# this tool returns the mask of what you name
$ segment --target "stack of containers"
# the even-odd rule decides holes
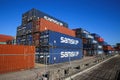
[[[48,30],[46,31],[41,32],[40,43],[41,47],[40,48],[40,63],[43,63],[47,61],[48,64],[52,64],[66,62],[70,61],[75,60],[81,59],[83,55],[82,54],[82,40],[78,38],[73,37],[68,35],[53,31]],[[45,58],[46,56],[46,60]]]
[[[103,44],[102,43],[104,42],[103,38],[101,38],[98,34],[94,33],[90,34],[92,35],[97,42],[98,42],[97,46],[96,50],[97,48],[97,54],[103,54]]]
[[[104,44],[103,49],[106,55],[111,54],[113,49],[111,45],[105,45]]]
[[[78,29],[72,29],[76,32],[76,36],[77,38],[81,38],[83,42],[83,51],[84,55],[88,55],[87,56],[91,55],[95,55],[97,52],[96,48],[97,46],[97,41],[93,39],[95,38],[90,34],[91,33],[81,28],[76,28]]]
[[[17,27],[17,33],[16,40],[17,44],[29,45],[33,45],[37,47],[39,47],[40,44],[39,39],[40,35],[39,35],[41,31],[45,31],[43,30],[51,28],[49,29],[54,31],[55,29],[59,30],[59,32],[69,34],[71,35],[72,32],[72,36],[76,36],[74,35],[75,33],[73,31],[68,29],[68,24],[51,16],[50,16],[47,14],[35,9],[31,9],[31,10],[27,12],[22,15],[22,22],[21,26]]]
[[[23,27],[24,26],[19,26],[18,28],[17,26],[17,31],[16,42],[17,44],[21,44],[25,45],[26,43],[26,27],[25,26]]]
[[[17,29],[17,33],[16,40],[17,44],[24,45],[34,45],[36,48],[36,54],[37,56],[35,57],[39,57],[40,47],[41,47],[40,44],[41,44],[40,41],[40,33],[46,30],[49,30],[57,32],[71,36],[75,37],[75,32],[72,30],[68,29],[68,24],[51,16],[40,11],[35,9],[33,9],[27,12],[22,15],[22,22],[21,27],[20,25]]]
[[[33,8],[34,9],[32,9],[29,11],[28,11],[22,15],[22,25],[24,26],[30,22],[34,22],[32,21],[42,18],[44,18],[50,21],[54,22],[67,28],[68,26],[68,24],[51,16],[45,13]]]
[[[114,46],[115,52],[116,53],[120,53],[120,43],[117,43],[115,47]]]
[[[118,52],[120,55],[120,43],[117,43]]]

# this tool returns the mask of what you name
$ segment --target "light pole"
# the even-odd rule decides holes
[[[69,59],[70,68],[72,68],[71,62],[71,58],[70,57],[71,57],[69,52]],[[72,80],[71,75],[70,76],[70,80]]]

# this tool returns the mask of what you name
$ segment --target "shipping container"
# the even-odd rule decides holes
[[[88,38],[88,34],[82,33],[81,36],[82,34],[82,38]]]
[[[26,45],[32,45],[33,43],[33,38],[31,34],[27,35],[25,36],[27,36],[26,39]]]
[[[22,26],[18,26],[17,29],[17,35],[15,36],[21,36],[22,34]]]
[[[90,34],[95,38],[99,38],[101,36],[95,33]]]
[[[100,38],[95,39],[99,42],[104,42],[104,39],[100,37]]]
[[[13,40],[14,38],[14,37],[7,35],[0,34],[0,42],[5,42],[9,40]]]
[[[91,35],[89,34],[88,33],[87,38],[93,39],[95,38]]]
[[[93,39],[95,38],[89,34],[84,33],[80,34],[76,35],[76,37],[82,38],[80,37],[84,38]]]
[[[112,50],[113,48],[109,45],[104,45],[103,48],[105,50]]]
[[[93,44],[97,44],[98,42],[96,40],[92,40],[91,44],[92,43]]]
[[[68,27],[68,24],[67,23],[53,17],[49,15],[38,10],[33,8],[34,9],[32,9],[28,11],[22,15],[22,25],[24,25],[28,23],[33,21],[34,20],[38,19],[43,18],[54,23],[58,25],[61,25],[65,27]]]
[[[87,40],[87,44],[94,44],[93,41],[94,39],[89,38],[85,39]]]
[[[97,48],[98,50],[98,44],[91,44],[91,48],[96,50]]]
[[[17,35],[15,35],[19,37],[27,34],[31,34],[32,32],[32,30],[33,22],[29,22],[29,23],[23,26],[21,26],[17,27]]]
[[[96,40],[88,38],[82,38],[83,44],[98,44],[98,42]]]
[[[87,31],[80,28],[81,29],[77,28],[79,29],[72,29],[75,31],[76,35],[76,37],[81,38],[85,38],[94,39],[94,37],[90,34],[91,33]]]
[[[75,28],[77,29],[73,29],[76,33],[76,35],[84,33],[85,34],[90,34],[90,32],[88,32],[88,31],[81,28]]]
[[[80,34],[77,34],[76,36],[77,38],[81,38],[81,39],[85,37],[81,37],[84,35]]]
[[[77,29],[73,29],[76,33],[76,35],[79,34],[83,33],[83,29],[81,28],[75,28]]]
[[[16,42],[19,46],[21,43],[21,41],[22,37],[18,37],[17,35],[16,40]]]
[[[107,56],[108,55],[112,54],[112,51],[110,50],[104,50],[104,52]]]
[[[104,41],[103,42],[99,42],[99,44],[104,46],[108,45],[108,43]]]
[[[25,25],[26,29],[26,34],[31,34],[32,32],[33,22],[30,22]]]
[[[20,70],[34,68],[35,58],[35,47],[33,46],[25,46],[11,45],[0,45],[0,74],[3,73],[11,72],[15,71],[19,71]]]
[[[108,43],[104,41],[103,44],[104,45],[108,45]]]
[[[67,35],[52,31],[46,30],[48,31],[41,32],[40,41],[40,43],[43,47],[43,45],[54,46],[59,47],[63,47],[76,48],[80,48],[78,49],[82,48],[82,40],[78,38],[77,38]]]
[[[86,38],[82,38],[82,40],[83,44],[87,44],[87,39]],[[78,38],[78,37],[77,36],[77,38]]]
[[[38,32],[39,33],[34,33],[33,36],[33,45],[36,46],[40,46],[40,33]]]
[[[77,60],[81,59],[83,56],[82,49],[71,49],[67,48],[69,49],[59,48],[50,48],[49,47],[48,52],[41,52],[40,57],[39,61],[40,59],[40,63],[45,63],[47,59],[47,63],[50,64],[61,63],[70,61]]]
[[[91,49],[91,44],[83,44],[83,49]]]
[[[85,30],[83,30],[83,33],[88,34],[89,34],[91,33]]]
[[[120,47],[120,43],[115,44],[119,47]]]
[[[87,50],[87,55],[89,56],[93,56],[93,55],[91,50]]]
[[[26,33],[26,26],[23,26],[21,29],[21,35],[24,35],[25,37]]]
[[[42,18],[38,20],[39,22],[38,21],[39,24],[34,27],[39,27],[37,28],[36,29],[34,32],[38,31],[41,32],[48,30],[54,31],[57,32],[68,35],[75,37],[75,31],[74,31],[62,26],[60,26],[52,22]]]

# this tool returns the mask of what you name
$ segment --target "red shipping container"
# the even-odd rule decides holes
[[[103,42],[104,40],[104,39],[100,37],[101,38],[97,38],[98,43],[99,42]]]
[[[15,39],[14,38],[14,37],[6,35],[0,34],[0,42],[5,42],[11,40]]]
[[[22,46],[18,45],[20,46],[16,45],[0,45],[0,74],[3,73],[17,71],[23,69],[27,69],[34,68],[35,58],[35,47],[33,46]]]
[[[103,50],[113,50],[113,48],[111,46],[107,45],[108,46],[103,46]]]
[[[63,26],[61,26],[52,22],[49,21],[42,18],[40,19],[36,22],[34,23],[37,25],[33,26],[33,30],[35,30],[32,32],[39,32],[37,31],[43,32],[41,31],[49,30],[62,33],[68,35],[75,37],[75,31],[69,29]]]

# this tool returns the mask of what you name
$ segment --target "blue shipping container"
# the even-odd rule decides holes
[[[26,34],[28,34],[32,32],[32,30],[33,22],[29,22],[29,23],[25,25],[26,29]]]
[[[16,38],[16,43],[19,44],[21,43],[21,38],[19,37]]]
[[[46,62],[45,61],[44,59],[45,59],[45,54],[46,56],[47,57],[46,60],[47,58],[47,63],[50,64],[60,63],[72,61],[74,60],[78,60],[82,58],[83,54],[82,53],[82,48],[81,50],[79,49],[71,49],[57,48],[49,48],[49,53],[43,53],[42,55],[42,52],[40,58],[44,60],[42,60],[43,62],[42,63]],[[47,54],[48,55],[46,55],[46,54]]]
[[[26,44],[28,45],[32,45],[32,43],[33,39],[31,35],[28,35],[26,39]]]
[[[52,46],[63,47],[76,48],[82,48],[82,40],[81,39],[66,35],[58,32],[49,31],[45,31],[41,33],[41,35],[40,39],[41,45],[48,45]]]
[[[90,34],[95,37],[93,38],[99,38],[100,36],[98,34],[94,33]]]

